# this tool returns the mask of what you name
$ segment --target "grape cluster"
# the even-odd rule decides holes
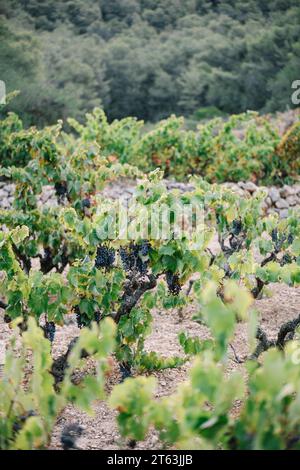
[[[62,202],[67,195],[68,193],[67,184],[64,180],[63,182],[56,182],[54,186],[56,195],[58,198],[59,202]]]
[[[85,313],[81,313],[80,310],[79,305],[78,305],[74,307],[74,311],[75,311],[77,325],[79,329],[90,326],[92,320],[94,319],[89,318],[89,316]],[[102,318],[101,312],[100,311],[96,311],[98,312],[95,312],[94,321],[95,321],[99,324]]]
[[[89,198],[86,198],[82,200],[82,206],[83,208],[87,208],[87,209],[91,207],[91,202]]]
[[[80,330],[83,326],[85,326],[84,323],[82,315],[79,308],[79,305],[76,305],[74,309],[75,312],[77,325]]]
[[[272,230],[271,233],[271,237],[273,242],[276,243],[278,240],[278,231],[276,228]]]
[[[95,319],[96,323],[98,323],[99,325],[101,318],[101,314],[98,310],[95,314]]]
[[[294,236],[290,233],[288,236],[288,239],[287,240],[290,245],[292,244],[294,240]]]
[[[121,376],[120,384],[121,383],[123,383],[125,379],[126,379],[133,376],[132,375],[131,369],[129,364],[125,363],[120,363],[119,365]]]
[[[131,271],[132,269],[133,271],[135,259],[134,261],[134,256],[131,250],[127,248],[121,247],[119,251],[123,267],[126,271]]]
[[[46,321],[44,328],[45,335],[48,340],[52,343],[53,343],[55,336],[56,326],[54,322],[50,322]]]
[[[145,259],[149,254],[151,247],[150,242],[146,240],[141,242],[138,244],[131,243],[127,248],[121,247],[120,250],[120,255],[123,266],[126,271],[136,271],[143,275],[147,274],[148,268],[148,259]]]
[[[292,263],[293,260],[290,254],[286,253],[285,253],[282,258],[280,263],[282,267],[283,265],[284,267],[284,265]]]
[[[105,268],[107,269],[112,267],[114,263],[115,259],[115,252],[113,248],[109,248],[105,245],[99,245],[97,249],[95,264],[96,269]]]
[[[13,424],[13,431],[16,433],[20,431],[22,429],[26,422],[28,418],[35,416],[36,416],[36,412],[32,410],[29,410],[29,411],[17,417],[14,423]]]
[[[179,282],[179,277],[178,275],[171,272],[172,271],[167,271],[166,274],[166,281],[168,286],[169,292],[173,295],[178,295],[181,290],[181,286]]]
[[[139,245],[142,256],[148,256],[150,252],[151,246],[150,242],[147,240],[143,240]]]
[[[236,236],[238,236],[242,230],[242,224],[241,220],[237,219],[234,219],[232,225],[232,233]]]
[[[52,252],[50,248],[49,247],[45,247],[44,250],[44,259],[47,260],[51,260],[52,258]]]
[[[272,230],[271,235],[272,240],[275,246],[275,250],[278,252],[279,252],[283,245],[286,240],[288,244],[292,244],[294,240],[294,238],[292,234],[290,233],[287,237],[284,233],[281,237],[279,236],[277,228],[276,228]]]

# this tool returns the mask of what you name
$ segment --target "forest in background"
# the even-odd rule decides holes
[[[82,120],[86,112],[98,105],[104,109],[110,121],[131,115],[149,122],[155,122],[173,113],[195,118],[243,112],[248,109],[264,112],[273,112],[291,107],[291,83],[300,77],[300,0],[248,0],[231,0],[225,1],[209,0],[2,0],[0,7],[0,79],[6,81],[7,91],[20,90],[20,95],[9,104],[10,109],[20,114],[26,124],[44,125],[69,116]]]

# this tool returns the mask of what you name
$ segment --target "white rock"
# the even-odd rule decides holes
[[[244,189],[249,192],[252,193],[254,193],[258,189],[256,185],[252,182],[250,182],[252,181],[248,182],[244,185]]]
[[[270,207],[272,206],[272,201],[270,197],[268,195],[265,200],[266,204]]]
[[[289,206],[286,200],[281,198],[277,202],[276,200],[275,206],[280,209],[288,208]]]
[[[15,185],[13,184],[9,184],[5,186],[5,191],[6,189],[7,193],[9,193],[13,194],[15,190]]]
[[[277,188],[273,187],[272,186],[269,190],[269,195],[273,203],[277,202],[280,198],[280,194]]]
[[[261,205],[261,207],[265,212],[268,208],[268,206],[266,202],[264,200]]]
[[[289,206],[293,206],[297,205],[299,198],[296,197],[298,196],[292,195],[291,195],[286,198],[286,201]]]
[[[295,188],[291,186],[285,185],[280,189],[280,193],[282,197],[286,198],[295,194]]]
[[[239,188],[235,188],[234,191],[235,193],[242,197],[246,196],[245,195],[245,193],[243,189]]]
[[[284,219],[282,218],[287,218],[288,216],[288,211],[289,213],[288,209],[284,209],[280,210],[280,214],[279,212],[280,218]]]
[[[300,184],[295,184],[293,187],[293,188],[295,192],[295,194],[300,194]]]

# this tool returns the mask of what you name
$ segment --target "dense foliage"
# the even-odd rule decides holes
[[[198,126],[196,131],[184,129],[184,119],[173,116],[160,122],[151,131],[145,131],[142,122],[132,118],[126,118],[109,123],[103,110],[97,109],[86,115],[86,124],[81,124],[72,118],[68,120],[70,126],[86,143],[95,141],[99,144],[103,155],[116,159],[122,163],[130,163],[137,166],[144,171],[151,171],[160,166],[166,177],[170,176],[183,180],[189,175],[200,175],[210,182],[247,181],[251,180],[259,184],[281,184],[298,180],[300,175],[300,161],[299,157],[300,139],[299,120],[282,137],[269,116],[260,116],[256,113],[250,112],[232,116],[225,121],[219,117]]]
[[[97,0],[50,0],[3,0],[0,9],[0,78],[6,82],[8,90],[20,89],[22,93],[11,106],[20,113],[27,123],[43,125],[55,122],[58,118],[70,115],[80,119],[95,106],[102,104],[110,120],[131,115],[147,121],[155,122],[173,113],[197,118],[212,113],[239,113],[248,109],[270,111],[291,107],[291,83],[299,78],[300,50],[300,9],[298,0],[279,1],[241,0],[216,1],[204,0]]]

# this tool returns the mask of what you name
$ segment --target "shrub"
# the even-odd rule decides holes
[[[279,171],[279,175],[284,181],[289,182],[299,179],[300,173],[300,122],[296,122],[284,135],[278,145],[276,154],[277,153]]]

